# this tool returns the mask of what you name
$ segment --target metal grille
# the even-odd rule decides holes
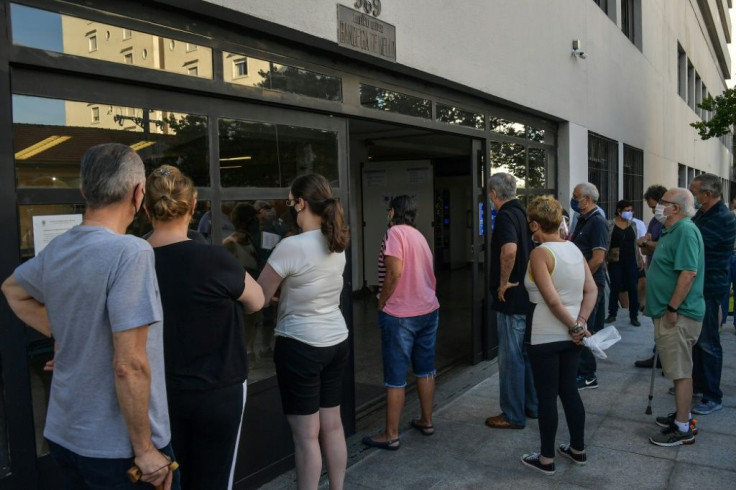
[[[624,145],[623,164],[623,183],[624,189],[623,198],[633,202],[634,215],[640,219],[643,215],[643,151],[630,146]]]
[[[588,181],[593,184],[598,188],[600,195],[598,204],[605,212],[608,218],[615,216],[615,206],[618,194],[618,147],[617,142],[593,133],[589,133],[588,150],[589,157],[588,168]]]

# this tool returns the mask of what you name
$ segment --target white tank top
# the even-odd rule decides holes
[[[574,319],[578,316],[583,296],[583,291],[585,278],[584,257],[576,245],[568,241],[563,242],[550,242],[539,245],[554,259],[554,266],[551,275],[553,284],[558,293],[563,304]],[[568,330],[568,326],[559,321],[547,306],[532,276],[531,270],[528,266],[524,281],[531,302],[536,304],[532,318],[531,333],[531,345],[572,340]]]

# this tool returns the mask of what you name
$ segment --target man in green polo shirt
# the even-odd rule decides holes
[[[657,419],[657,424],[665,429],[649,438],[651,443],[661,446],[674,446],[694,443],[694,432],[691,426],[692,378],[692,349],[699,336],[705,311],[703,292],[705,263],[703,240],[700,231],[690,218],[695,214],[692,195],[687,189],[675,188],[667,191],[655,207],[655,217],[665,224],[649,269],[646,288],[646,315],[653,318],[656,347],[661,359],[664,375],[674,381],[676,412]]]

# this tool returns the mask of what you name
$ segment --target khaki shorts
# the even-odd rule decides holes
[[[663,367],[663,372],[666,378],[673,380],[692,377],[692,347],[698,340],[702,325],[702,321],[698,321],[678,314],[676,325],[671,325],[665,320],[665,316],[653,319],[656,348]]]

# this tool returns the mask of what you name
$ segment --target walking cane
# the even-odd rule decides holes
[[[655,372],[657,368],[658,352],[655,346],[654,352],[654,356],[650,383],[650,387],[648,399],[648,404],[645,412],[648,416],[652,414],[652,408],[651,408],[653,396],[653,389],[655,376]]]

